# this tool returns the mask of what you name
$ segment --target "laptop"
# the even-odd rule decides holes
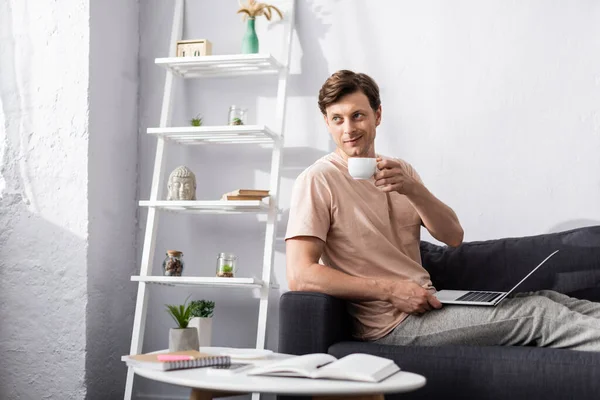
[[[440,290],[433,295],[442,303],[447,304],[473,305],[486,306],[495,306],[498,304],[518,287],[523,282],[549,259],[556,254],[560,250],[556,250],[547,257],[508,292],[480,291],[448,290]]]

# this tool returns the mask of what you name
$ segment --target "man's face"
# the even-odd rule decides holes
[[[330,105],[326,109],[325,121],[332,137],[337,146],[339,154],[346,159],[349,157],[375,157],[374,142],[376,135],[376,127],[380,124],[381,116],[381,105],[376,112],[370,106],[367,96],[360,91],[342,97],[338,102]]]

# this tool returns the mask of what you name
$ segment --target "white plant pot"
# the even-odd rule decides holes
[[[179,351],[194,350],[198,351],[199,349],[198,336],[196,328],[192,327],[188,327],[183,329],[171,328],[169,332],[169,352]]]
[[[189,327],[193,327],[197,329],[197,334],[200,347],[206,347],[211,346],[212,328],[212,318],[206,318],[194,317],[189,320],[188,325]]]

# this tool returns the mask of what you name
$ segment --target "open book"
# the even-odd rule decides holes
[[[263,375],[331,379],[370,382],[379,382],[401,370],[392,360],[367,354],[357,353],[338,359],[328,354],[317,353],[298,356],[257,367],[247,372],[248,375]]]

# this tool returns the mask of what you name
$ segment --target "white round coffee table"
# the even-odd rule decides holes
[[[284,395],[339,396],[346,397],[352,395],[379,395],[387,393],[399,393],[412,391],[423,387],[426,383],[426,378],[418,374],[401,371],[379,383],[368,383],[349,381],[259,376],[249,376],[241,372],[231,376],[215,376],[209,373],[207,368],[201,368],[167,371],[160,371],[138,368],[134,368],[134,373],[145,378],[170,384],[192,388],[192,399],[209,399],[220,395],[227,395],[249,393],[268,393]],[[258,365],[267,362],[292,356],[278,353],[274,353],[264,358],[252,361]],[[247,362],[250,360],[240,360],[232,359],[232,362]],[[203,347],[201,351],[208,350]]]

